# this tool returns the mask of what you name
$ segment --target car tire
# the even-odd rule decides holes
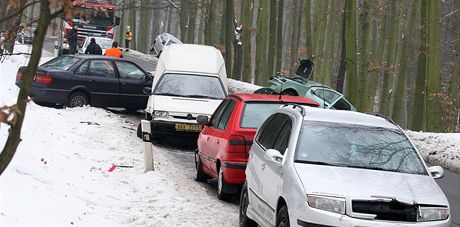
[[[217,195],[218,199],[225,201],[229,201],[231,199],[232,195],[228,193],[224,192],[224,190],[223,189],[227,187],[227,182],[226,184],[225,179],[223,173],[223,169],[221,168],[220,167],[218,171],[217,188]]]
[[[202,164],[201,159],[198,154],[198,152],[195,152],[195,165],[196,173],[195,180],[199,182],[207,182],[208,177],[209,178],[206,173],[204,173]]]
[[[285,205],[283,205],[279,210],[277,214],[276,221],[276,227],[289,227],[290,225],[288,210],[287,206]]]
[[[87,105],[89,105],[89,99],[87,95],[85,93],[81,92],[74,92],[68,97],[67,107],[73,108],[74,107],[79,107]]]
[[[294,96],[298,96],[297,92],[293,90],[289,89],[287,90],[285,90],[281,92],[281,95]]]
[[[259,225],[253,220],[251,219],[247,216],[247,208],[249,204],[249,200],[247,187],[247,183],[245,182],[242,189],[240,198],[239,215],[239,226],[242,227],[255,227]]]

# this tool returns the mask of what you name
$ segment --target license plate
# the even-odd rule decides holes
[[[201,125],[185,124],[181,124],[177,123],[179,124],[175,124],[175,127],[176,131],[185,131],[200,132],[202,130],[202,126]]]

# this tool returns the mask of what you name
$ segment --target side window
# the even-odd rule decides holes
[[[75,74],[82,75],[86,74],[88,70],[89,66],[89,61],[85,61],[84,63],[80,65],[80,66],[75,72]]]
[[[92,76],[103,77],[109,77],[114,78],[116,77],[115,74],[113,66],[111,62],[112,61],[104,60],[91,60],[90,63],[89,67],[88,74]]]
[[[281,130],[286,123],[290,118],[284,114],[279,113],[274,115],[273,119],[264,127],[258,139],[259,143],[266,149],[272,149],[274,148],[274,144]]]
[[[351,108],[350,104],[346,103],[348,102],[343,99],[345,98],[342,98],[336,102],[333,106],[334,109],[341,110],[351,110]]]
[[[229,102],[229,99],[224,99],[217,109],[212,117],[211,122],[211,127],[217,128],[219,122],[222,116],[222,114],[225,108]]]
[[[222,116],[220,120],[217,128],[223,130],[225,130],[230,117],[235,105],[235,101],[230,99],[230,101],[226,108],[224,110]]]
[[[287,115],[288,118],[286,122],[281,130],[278,135],[274,144],[273,150],[274,149],[275,149],[279,151],[283,156],[288,146],[290,136],[292,127],[292,121]]]
[[[115,63],[118,69],[118,71],[120,75],[120,79],[126,79],[141,80],[145,80],[146,76],[145,74],[140,68],[133,64],[129,62],[117,61],[115,61]]]

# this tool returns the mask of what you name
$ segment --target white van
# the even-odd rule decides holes
[[[210,117],[214,111],[228,93],[226,72],[224,60],[220,51],[215,48],[210,46],[189,44],[168,45],[163,51],[159,59],[156,69],[153,82],[151,89],[147,88],[143,90],[150,95],[145,111],[146,113],[146,119],[151,121],[152,139],[158,139],[166,135],[181,135],[197,137],[203,126],[196,122],[197,115],[205,115]]]

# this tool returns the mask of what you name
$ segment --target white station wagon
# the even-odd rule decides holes
[[[179,135],[193,137],[197,138],[203,126],[197,123],[196,119],[198,115],[204,115],[210,118],[212,114],[228,93],[227,84],[227,78],[224,60],[220,51],[215,48],[210,46],[189,44],[167,45],[158,61],[152,86],[152,88],[145,88],[144,92],[150,94],[145,112],[147,120],[151,121],[151,138],[155,139],[159,139],[164,136],[173,135]]]
[[[433,178],[441,178],[445,172],[438,166],[428,168],[412,143],[401,128],[385,117],[347,111],[329,110],[292,105],[287,105],[279,109],[265,121],[258,131],[251,149],[246,170],[246,182],[241,193],[240,208],[240,226],[328,226],[451,226],[449,204],[445,196]]]

